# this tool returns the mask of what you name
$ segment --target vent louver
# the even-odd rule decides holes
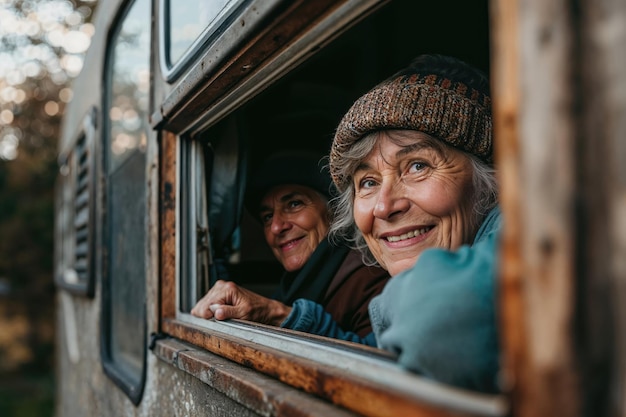
[[[76,173],[75,218],[74,216],[75,239],[75,259],[74,268],[78,276],[78,280],[82,283],[88,280],[89,234],[89,198],[90,194],[89,185],[89,172],[90,168],[89,164],[90,158],[85,135],[78,142],[75,149]]]

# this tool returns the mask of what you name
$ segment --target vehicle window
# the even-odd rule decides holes
[[[353,101],[383,79],[404,66],[419,54],[433,52],[454,55],[489,72],[489,44],[487,2],[463,6],[450,15],[445,5],[437,3],[418,3],[407,1],[390,2],[340,35],[332,34],[323,43],[308,33],[286,40],[281,49],[271,49],[281,37],[273,36],[261,45],[246,45],[246,53],[222,65],[217,74],[197,87],[198,91],[175,90],[167,99],[185,96],[191,102],[169,103],[175,111],[163,114],[162,126],[177,148],[176,166],[167,170],[161,184],[164,190],[175,182],[177,206],[171,205],[167,214],[168,224],[162,225],[162,238],[167,240],[162,259],[176,260],[176,271],[162,262],[167,290],[162,292],[162,331],[193,345],[276,377],[286,383],[362,412],[359,398],[336,399],[335,390],[319,382],[325,377],[346,383],[357,395],[373,395],[381,399],[391,391],[414,405],[420,396],[421,378],[394,367],[394,356],[387,351],[240,320],[220,321],[203,319],[189,314],[194,305],[218,279],[227,279],[267,296],[272,295],[284,271],[267,247],[256,213],[250,213],[241,200],[256,170],[268,156],[285,149],[312,150],[328,154],[336,126]],[[444,26],[458,31],[454,41],[434,35]],[[242,75],[249,58],[253,62],[263,62],[250,76]],[[416,27],[414,16],[447,16],[443,19],[426,19]],[[164,143],[164,154],[172,153],[173,143]],[[285,362],[299,371],[297,377],[284,367]],[[489,415],[501,415],[500,401]],[[172,224],[177,219],[176,239],[172,238]],[[343,15],[328,17],[340,22]],[[266,31],[273,35],[273,26]]]
[[[150,21],[150,0],[136,0],[129,8],[110,38],[107,67],[109,76],[106,81],[105,130],[104,144],[105,212],[103,230],[103,327],[102,348],[105,370],[126,392],[134,402],[141,398],[144,373],[146,349],[145,320],[146,266],[147,243],[146,238],[146,152],[149,85]]]
[[[162,0],[161,10],[163,10],[161,27],[165,38],[163,55],[166,72],[170,72],[173,68],[183,61],[203,44],[220,34],[220,26],[229,22],[239,5],[243,4],[246,0],[215,0],[207,2],[178,2],[174,3],[170,0]]]
[[[182,310],[187,312],[217,279],[228,279],[266,295],[272,294],[284,271],[269,251],[255,213],[250,213],[236,200],[245,190],[245,182],[265,158],[274,153],[287,149],[313,150],[323,155],[328,154],[334,131],[342,115],[359,95],[422,52],[453,53],[488,70],[488,38],[485,9],[479,15],[483,22],[474,33],[474,37],[465,39],[465,46],[453,45],[442,39],[432,39],[422,45],[404,41],[419,32],[426,36],[434,28],[426,24],[418,28],[400,23],[409,18],[406,9],[416,11],[419,7],[409,2],[400,2],[386,7],[339,38],[291,73],[233,112],[227,119],[193,136],[193,140],[184,143],[180,176],[185,179],[181,184],[181,205],[195,212],[181,214],[196,222],[186,223],[182,230],[192,239],[183,239],[181,249],[183,256],[183,278],[181,292]],[[199,265],[209,261],[212,266],[198,271],[187,265]],[[429,14],[437,15],[441,6],[430,6]],[[204,250],[204,244],[211,246],[209,255]],[[211,213],[203,218],[202,207]],[[460,11],[456,19],[462,20]]]
[[[207,197],[205,183],[205,179],[212,166],[213,154],[210,144],[196,141],[184,141],[181,147],[181,159],[182,174],[181,189],[189,197],[181,206],[181,223],[182,229],[180,246],[183,253],[194,254],[193,256],[186,256],[181,263],[181,286],[186,289],[181,292],[180,306],[183,311],[189,311],[198,296],[209,287],[209,269],[212,263],[208,224]]]
[[[186,196],[181,202],[181,253],[188,255],[182,257],[181,272],[181,310],[188,312],[199,298],[219,279],[235,281],[264,294],[270,294],[282,270],[264,243],[260,227],[256,222],[250,220],[243,208],[243,197],[247,168],[247,139],[239,117],[229,117],[207,132],[201,133],[197,139],[183,141],[181,145],[181,195]]]
[[[282,89],[260,101],[256,101],[207,131],[198,135],[199,139],[183,144],[181,174],[185,179],[181,184],[181,205],[188,208],[180,213],[186,221],[182,230],[189,238],[182,240],[181,252],[189,255],[182,267],[185,291],[181,292],[182,311],[189,311],[218,279],[233,281],[262,295],[272,296],[284,272],[283,267],[274,256],[265,240],[258,214],[249,212],[243,202],[247,182],[263,159],[283,148],[326,151],[335,120],[333,114],[324,114],[323,108],[330,107],[321,101],[309,107],[295,108],[293,112],[283,112],[282,106],[287,108],[299,100],[314,101],[322,98],[315,92],[318,87],[329,91],[333,88],[321,85],[295,85],[291,87],[298,91],[290,93]],[[299,128],[297,141],[292,136]],[[298,123],[305,127],[300,130]]]

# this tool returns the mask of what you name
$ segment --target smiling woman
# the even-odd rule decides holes
[[[489,392],[497,392],[498,350],[495,287],[497,264],[496,252],[500,226],[495,172],[492,168],[492,127],[488,80],[480,71],[455,58],[438,55],[421,55],[402,71],[395,74],[358,99],[341,121],[335,135],[330,154],[330,172],[339,191],[336,220],[332,227],[333,235],[352,240],[364,253],[390,272],[393,277],[380,295],[372,300],[369,311],[374,332],[363,339],[336,326],[318,305],[305,299],[295,305],[283,325],[290,328],[381,347],[397,354],[400,365],[430,378],[466,388]]]
[[[422,132],[411,130],[389,130],[374,133],[363,139],[363,147],[372,149],[353,174],[354,194],[354,220],[374,258],[393,275],[397,274],[412,266],[423,250],[432,247],[455,249],[461,244],[470,242],[475,234],[481,217],[474,209],[473,192],[471,161],[462,152],[438,145],[438,140]],[[410,215],[399,221],[400,214],[409,211]]]

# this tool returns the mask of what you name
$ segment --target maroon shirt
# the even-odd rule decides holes
[[[368,310],[370,300],[381,292],[390,277],[386,270],[378,266],[366,266],[362,261],[362,256],[357,250],[350,250],[329,285],[322,303],[327,311],[340,326],[344,330],[356,333],[363,337],[372,331]]]

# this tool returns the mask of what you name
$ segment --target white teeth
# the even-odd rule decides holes
[[[427,228],[423,228],[417,230],[406,233],[399,236],[388,236],[386,239],[390,242],[396,242],[407,239],[426,233],[428,229]]]

